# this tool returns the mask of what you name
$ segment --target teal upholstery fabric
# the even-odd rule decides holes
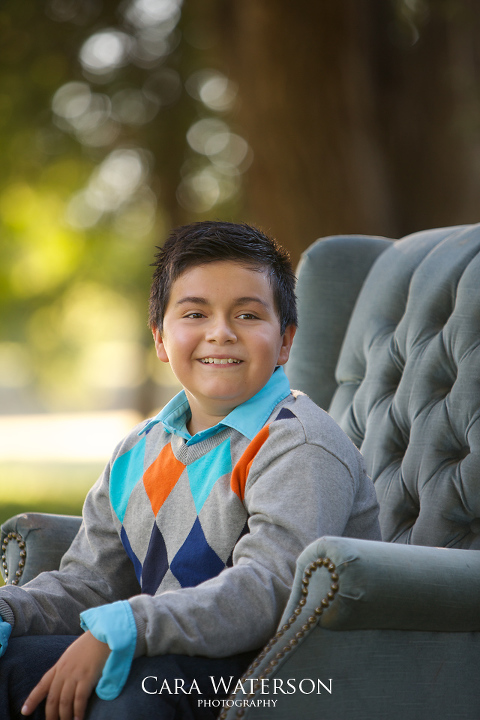
[[[21,585],[25,584],[41,572],[58,569],[61,558],[68,548],[79,529],[82,518],[77,516],[71,516],[43,513],[25,513],[10,518],[1,527],[2,555],[6,558],[1,569],[3,577],[6,582]]]
[[[358,298],[337,366],[338,387],[330,408],[331,414],[361,449],[368,471],[374,482],[381,508],[380,520],[383,540],[424,545],[480,549],[480,384],[477,377],[480,361],[480,225],[417,233],[393,244],[374,264]]]
[[[387,630],[365,630],[338,632],[316,626],[306,637],[295,652],[278,661],[269,674],[264,693],[259,692],[252,698],[239,692],[234,701],[239,705],[230,707],[225,714],[227,720],[368,720],[478,720],[480,705],[480,684],[478,680],[478,659],[480,655],[480,633],[457,633]],[[241,702],[258,702],[256,707],[242,707]],[[259,666],[253,676],[258,677],[265,668]]]
[[[335,371],[344,336],[359,292],[372,265],[379,255],[392,244],[388,239],[356,235],[352,236],[333,236],[316,241],[303,254],[297,270],[297,287],[298,309],[300,321],[291,354],[286,370],[292,387],[306,392],[319,406],[327,411],[336,388]]]
[[[303,577],[306,568],[319,557],[328,557],[334,564],[338,579],[338,590],[333,601],[324,610],[318,621],[321,626],[331,630],[355,630],[373,628],[461,632],[468,631],[480,631],[480,553],[473,551],[420,547],[348,538],[323,537],[308,546],[298,559],[297,570],[289,602],[279,625],[286,623],[303,596]],[[313,572],[309,580],[307,602],[302,611],[302,616],[308,618],[330,589],[331,579],[329,572],[322,566]]]
[[[422,231],[395,242],[358,236],[348,240],[344,236],[318,241],[307,251],[299,267],[300,327],[286,371],[293,385],[323,404],[332,396],[329,412],[362,451],[379,498],[382,536],[387,541],[447,547],[480,549],[480,494],[477,487],[480,474],[480,384],[477,379],[480,362],[480,225]],[[332,363],[336,364],[334,381]]]
[[[253,696],[238,691],[224,714],[227,720],[271,718],[289,720],[297,714],[304,720],[385,720],[449,720],[453,718],[476,720],[480,717],[480,686],[475,677],[480,657],[480,553],[473,550],[453,550],[343,538],[325,537],[311,544],[300,556],[290,599],[271,644],[250,667],[242,685],[248,692],[251,686],[249,678],[258,678]],[[242,707],[244,700],[257,704]],[[293,688],[291,695],[282,692]]]

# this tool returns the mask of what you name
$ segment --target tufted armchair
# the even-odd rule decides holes
[[[361,236],[338,236],[317,241],[304,254],[297,272],[300,324],[287,370],[293,387],[303,390],[332,415],[362,451],[375,484],[381,508],[382,543],[344,538],[321,538],[305,549],[299,559],[292,593],[277,633],[248,670],[243,687],[227,704],[220,717],[289,720],[299,713],[306,720],[421,720],[458,718],[477,720],[480,716],[480,552],[480,438],[480,225],[423,231],[397,241]],[[51,516],[26,515],[11,519],[3,528],[4,561],[11,581],[26,582],[37,570],[32,558],[45,557],[43,550],[51,544],[41,526],[54,525],[55,546],[46,563],[54,568],[78,521]]]
[[[363,453],[379,499],[383,543],[343,538],[320,538],[300,555],[292,594],[277,633],[250,668],[246,678],[259,678],[253,697],[238,691],[221,717],[234,718],[289,720],[298,713],[307,720],[420,720],[461,718],[475,720],[480,717],[480,552],[480,454],[480,225],[426,231],[395,241],[369,237],[332,237],[315,242],[303,255],[298,272],[300,324],[287,370],[293,387],[299,388],[328,410]]]

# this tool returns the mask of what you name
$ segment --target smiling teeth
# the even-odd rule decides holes
[[[224,359],[213,358],[209,357],[211,358],[205,358],[201,359],[201,362],[205,364],[233,364],[233,363],[237,364],[241,362],[242,361],[238,360],[232,358]]]

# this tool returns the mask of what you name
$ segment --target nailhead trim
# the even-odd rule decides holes
[[[21,535],[15,532],[9,532],[2,544],[2,563],[5,573],[5,578],[8,583],[9,574],[6,556],[7,545],[12,539],[17,541],[20,551],[20,559],[18,564],[18,568],[15,574],[15,579],[12,580],[11,585],[18,585],[20,579],[23,573],[26,560],[26,545]]]
[[[325,567],[330,574],[331,582],[329,592],[305,623],[290,641],[277,652],[275,656],[269,663],[255,683],[253,691],[245,698],[252,698],[260,686],[261,681],[275,669],[281,659],[298,645],[298,643],[313,626],[317,624],[319,618],[329,606],[339,589],[336,567],[328,557],[324,558],[320,557],[316,560],[311,562],[305,570],[302,580],[302,597],[287,623],[277,632],[252,663],[241,678],[242,683],[253,673],[260,663],[270,651],[281,639],[285,633],[296,621],[306,603],[309,590],[309,583],[312,575],[319,567]],[[245,712],[245,708],[238,708],[234,719],[240,720]],[[225,720],[229,708],[225,708],[219,716],[219,720]],[[234,700],[236,693],[232,693],[228,700]]]

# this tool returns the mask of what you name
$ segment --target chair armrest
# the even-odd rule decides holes
[[[339,537],[325,537],[313,542],[300,555],[290,598],[275,635],[255,659],[243,676],[242,681],[247,694],[239,691],[229,697],[219,720],[236,720],[241,717],[265,717],[253,703],[248,710],[244,702],[260,698],[259,708],[264,707],[263,683],[278,677],[311,678],[312,668],[328,668],[329,674],[335,662],[335,635],[337,631],[358,630],[345,641],[342,632],[338,633],[340,645],[355,656],[355,635],[360,635],[359,643],[370,648],[361,661],[367,666],[376,652],[384,653],[383,662],[391,652],[395,662],[386,665],[394,681],[399,678],[396,662],[400,662],[406,646],[416,648],[414,655],[423,641],[426,648],[440,653],[440,666],[449,650],[440,646],[447,633],[455,640],[463,632],[471,639],[475,637],[471,631],[480,630],[480,552],[473,550],[460,550],[396,544]],[[350,677],[343,690],[354,690],[354,704],[363,699],[361,684],[356,686]],[[325,715],[316,705],[310,713],[303,707],[305,699],[302,695],[301,716],[311,719]],[[392,631],[414,631],[418,639],[407,638],[401,648],[395,644],[405,633]],[[279,711],[279,717],[292,717],[292,707],[285,700],[285,712]],[[352,717],[352,712],[344,714],[326,713],[325,717]],[[319,659],[325,645],[324,638],[331,639],[326,655]],[[401,717],[409,717],[404,705],[400,703]],[[374,700],[378,695],[381,681],[372,691]],[[457,685],[453,682],[454,702],[458,701]],[[401,688],[414,679],[407,674]],[[383,630],[387,633],[385,645],[381,644]],[[370,703],[369,713],[361,717],[373,717]],[[384,712],[374,717],[386,717],[388,713]],[[369,638],[365,634],[369,631],[375,634]],[[451,713],[440,717],[452,717]]]
[[[79,529],[82,518],[78,516],[61,515],[42,513],[25,513],[10,518],[1,526],[2,560],[2,565],[1,569],[4,580],[9,584],[23,585],[41,572],[58,569],[62,557],[68,548]]]
[[[324,598],[328,599],[319,618],[319,623],[322,627],[333,630],[372,629],[387,629],[456,632],[480,630],[480,551],[425,547],[337,537],[324,537],[309,545],[298,558],[297,569],[291,596],[281,623],[286,623],[303,596],[307,599],[301,614],[314,612]],[[315,566],[318,557],[329,559],[334,568],[330,573]],[[331,592],[332,572],[335,576],[334,584],[338,585],[331,598],[326,598]]]

